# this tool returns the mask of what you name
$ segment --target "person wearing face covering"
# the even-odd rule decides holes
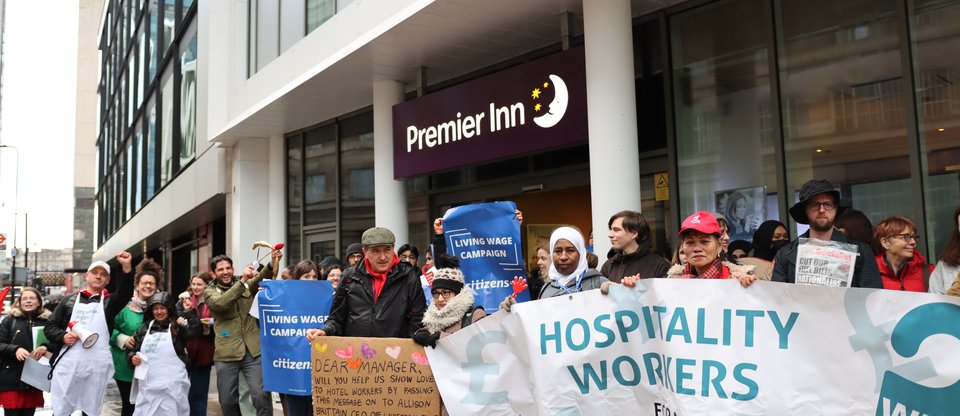
[[[785,225],[779,221],[775,220],[767,220],[760,225],[753,235],[753,244],[754,248],[752,257],[759,258],[768,261],[772,261],[777,252],[789,243],[789,234]]]
[[[541,289],[539,297],[541,299],[572,294],[595,289],[600,289],[604,282],[610,281],[599,272],[589,268],[583,236],[576,228],[565,226],[556,229],[551,235],[550,242],[552,261],[548,270],[549,282]],[[509,311],[511,306],[517,302],[512,296],[508,296],[501,304],[499,308]]]

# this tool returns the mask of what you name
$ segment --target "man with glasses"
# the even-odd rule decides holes
[[[867,244],[849,239],[842,233],[834,228],[834,221],[845,208],[839,206],[839,193],[831,182],[824,180],[811,180],[804,184],[800,192],[800,201],[791,207],[789,211],[792,218],[799,224],[809,224],[809,230],[799,237],[853,244],[857,246],[857,254],[850,287],[883,288],[878,267]],[[799,240],[795,240],[778,252],[774,260],[774,268],[771,281],[795,283],[795,277]]]
[[[336,291],[330,313],[322,329],[310,329],[306,337],[312,342],[316,336],[390,337],[411,338],[420,327],[426,305],[426,299],[420,283],[419,273],[410,263],[402,262],[394,250],[395,235],[386,228],[374,227],[365,231],[361,237],[363,261],[355,267],[344,272],[341,282]]]

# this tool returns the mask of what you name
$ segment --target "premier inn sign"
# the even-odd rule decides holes
[[[399,179],[458,167],[587,141],[586,91],[583,48],[576,48],[514,67],[393,106],[394,146],[394,177]]]

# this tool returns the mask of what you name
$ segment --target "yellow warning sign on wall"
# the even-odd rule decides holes
[[[655,197],[656,201],[665,201],[669,200],[669,177],[667,172],[663,172],[654,174],[655,192]]]

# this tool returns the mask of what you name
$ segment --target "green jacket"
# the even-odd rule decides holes
[[[126,350],[120,348],[117,345],[119,339],[133,336],[136,331],[143,325],[143,312],[138,312],[131,310],[129,306],[125,306],[117,315],[114,320],[114,328],[110,340],[110,348],[113,358],[115,370],[114,379],[127,382],[132,382],[133,378],[133,368],[127,363],[126,356]]]
[[[235,276],[232,285],[225,289],[216,277],[205,291],[205,301],[210,310],[214,320],[215,346],[213,361],[241,361],[248,350],[252,357],[260,357],[259,327],[257,319],[250,315],[249,311],[259,288],[259,282],[265,278],[272,276],[272,268],[269,264],[255,277],[248,280],[245,285]]]

